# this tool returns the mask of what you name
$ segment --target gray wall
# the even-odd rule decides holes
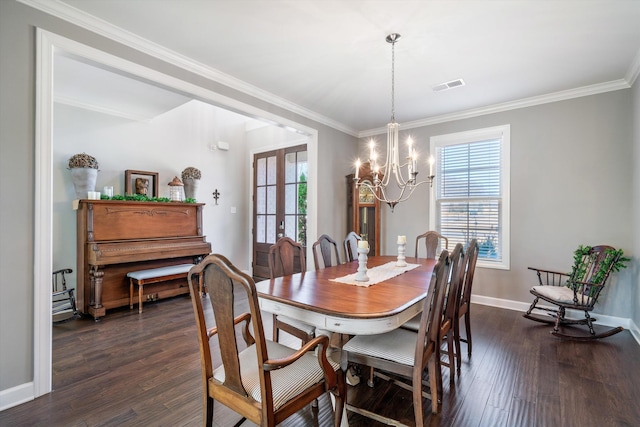
[[[35,144],[35,60],[36,56],[35,33],[38,27],[190,82],[301,124],[318,130],[318,155],[323,169],[319,171],[318,178],[332,189],[342,189],[343,178],[349,171],[349,159],[355,157],[356,139],[317,123],[180,69],[15,2],[2,0],[0,5],[0,199],[2,203],[0,213],[0,289],[2,293],[0,300],[0,393],[14,387],[33,381],[33,343],[34,339],[33,316],[34,203],[33,198],[35,187]],[[347,209],[343,197],[325,199],[319,205],[318,230],[338,237],[345,233],[344,225],[336,219]]]
[[[536,278],[527,266],[544,267],[561,271],[570,271],[573,250],[580,244],[608,244],[622,249],[628,254],[635,255],[632,214],[634,201],[632,189],[634,161],[632,89],[619,91],[407,130],[426,153],[430,137],[445,134],[507,124],[511,125],[511,266],[509,271],[483,268],[477,270],[473,293],[484,297],[524,302],[532,301],[528,290]],[[413,198],[397,206],[394,213],[384,207],[383,248],[388,253],[396,253],[396,235],[408,235],[407,253],[414,254],[415,236],[429,229],[429,188],[424,186],[418,188]],[[595,311],[612,316],[630,318],[639,310],[635,268],[630,268],[615,276]],[[361,153],[365,153],[366,141],[361,141]],[[635,108],[636,126],[638,112]]]

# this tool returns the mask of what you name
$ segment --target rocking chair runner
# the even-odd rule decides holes
[[[580,249],[576,252],[575,263],[571,274],[529,267],[537,273],[539,285],[532,287],[530,292],[536,297],[524,317],[536,321],[555,325],[550,334],[560,337],[578,340],[588,340],[608,337],[622,331],[623,327],[617,327],[598,333],[594,330],[593,323],[596,319],[591,317],[589,313],[593,308],[611,272],[617,269],[618,262],[623,260],[621,252],[610,246],[602,245],[589,248],[584,254],[580,255]],[[572,334],[560,330],[561,325],[587,325],[589,329],[589,334]],[[571,319],[565,317],[567,309],[579,310],[584,311],[585,319]],[[534,314],[533,310],[547,311],[551,318]],[[557,308],[551,308],[537,305],[541,301],[557,306]]]

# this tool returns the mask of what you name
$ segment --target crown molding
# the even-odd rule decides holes
[[[630,87],[634,85],[637,78],[640,74],[640,48],[635,56],[634,60],[627,73],[624,79],[629,83]]]
[[[613,81],[597,84],[569,90],[561,91],[543,95],[472,109],[408,122],[404,122],[400,124],[401,130],[410,129],[475,117],[529,107],[603,93],[630,88],[631,86],[626,79],[621,79]],[[386,127],[379,128],[362,131],[358,133],[358,138],[363,138],[382,134],[386,133]]]
[[[355,129],[296,104],[222,72],[136,35],[132,33],[61,2],[50,0],[15,0],[21,3],[88,30],[156,58],[256,98],[281,108],[356,137],[358,133]]]
[[[24,4],[154,57],[248,95],[358,138],[363,138],[386,133],[386,127],[358,131],[343,123],[331,119],[222,72],[127,31],[63,3],[53,0],[15,0]],[[617,80],[503,103],[402,123],[400,129],[410,129],[528,107],[623,89],[630,88],[640,74],[640,49],[624,79]]]

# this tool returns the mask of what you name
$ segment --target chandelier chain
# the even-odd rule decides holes
[[[392,56],[391,79],[391,104],[392,108],[391,115],[391,123],[395,122],[395,39],[391,42],[392,46]]]

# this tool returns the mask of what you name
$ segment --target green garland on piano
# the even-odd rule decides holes
[[[101,200],[121,200],[130,201],[153,202],[170,202],[170,199],[165,197],[150,197],[143,195],[137,194],[132,195],[114,195],[113,197],[109,197],[105,195],[101,195]],[[188,198],[184,200],[184,203],[197,203],[196,199],[192,198]]]

